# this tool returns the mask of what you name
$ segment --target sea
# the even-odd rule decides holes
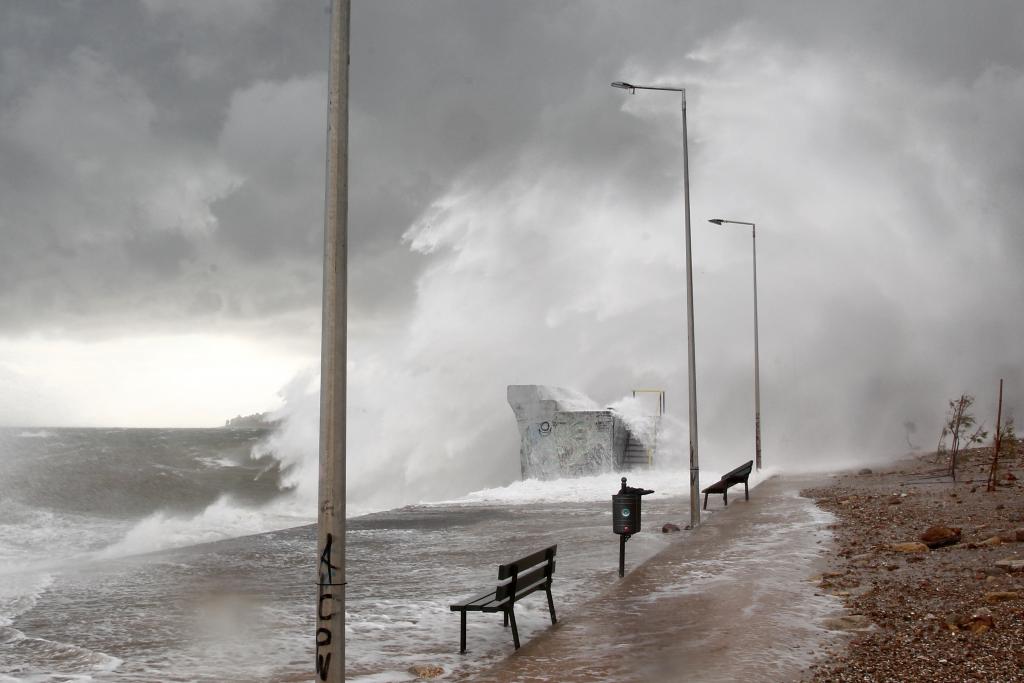
[[[314,681],[316,548],[315,501],[297,500],[278,461],[257,447],[269,437],[267,429],[0,429],[0,681],[64,682],[77,681]],[[494,585],[497,566],[551,544],[559,545],[553,593],[558,614],[564,615],[617,582],[618,540],[612,532],[610,496],[618,490],[620,473],[611,473],[580,479],[517,482],[444,501],[429,501],[349,518],[347,539],[346,664],[347,680],[379,683],[416,680],[413,666],[441,666],[444,678],[463,680],[512,653],[511,637],[498,615],[469,614],[468,655],[459,655],[459,617],[447,605]],[[627,570],[655,554],[670,542],[660,527],[667,520],[683,527],[688,516],[686,471],[654,469],[630,474],[630,483],[657,491],[644,499],[644,528],[627,543]],[[546,601],[528,598],[516,608],[520,634],[525,641],[549,627]],[[714,481],[720,474],[708,470],[701,480]]]

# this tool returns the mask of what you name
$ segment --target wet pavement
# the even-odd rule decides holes
[[[729,508],[708,518],[696,531],[680,531],[671,545],[629,573],[613,587],[580,604],[542,632],[525,633],[523,647],[489,669],[460,680],[507,682],[518,681],[712,682],[745,680],[784,681],[799,680],[803,670],[837,638],[822,625],[825,618],[842,613],[839,599],[821,594],[812,579],[824,569],[823,557],[830,549],[832,516],[798,495],[801,489],[822,483],[820,478],[778,476],[753,489],[748,502],[733,489]],[[721,497],[713,495],[708,507],[721,509]]]

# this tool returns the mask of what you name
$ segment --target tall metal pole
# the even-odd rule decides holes
[[[612,87],[628,90],[631,94],[638,90],[655,90],[681,93],[682,130],[683,136],[683,167],[685,218],[685,248],[687,291],[687,332],[689,403],[689,450],[690,472],[690,524],[688,528],[696,528],[700,523],[698,440],[696,387],[693,289],[688,161],[688,146],[686,100],[686,93],[684,88],[652,86],[640,86],[625,82],[618,81],[611,83]]]
[[[761,420],[760,401],[759,368],[758,325],[757,285],[756,262],[756,226],[751,223],[753,252],[753,280],[754,302],[754,363],[755,385],[754,389],[755,397],[755,455],[756,469],[760,471],[762,467],[761,440]]]
[[[754,386],[755,408],[755,459],[757,471],[762,468],[760,392],[759,371],[758,320],[757,287],[756,258],[756,224],[752,222],[731,220],[716,218],[708,221],[719,226],[726,224],[746,225],[751,227],[753,251],[753,282],[754,304]]]
[[[327,133],[322,325],[319,478],[315,670],[318,681],[343,683],[345,676],[345,605],[346,475],[347,245],[348,173],[348,80],[350,0],[333,0],[331,14]]]
[[[686,97],[685,89],[680,90],[683,138],[684,191],[685,209],[685,246],[687,289],[687,335],[688,357],[689,401],[690,498],[690,527],[695,529],[700,523],[700,509],[697,410],[695,358],[695,347],[691,234],[688,162],[688,147]]]

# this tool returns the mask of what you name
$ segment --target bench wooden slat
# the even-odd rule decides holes
[[[461,602],[450,605],[451,611],[457,611],[461,609],[466,609],[472,611],[481,611],[487,604],[495,601],[495,592],[492,591]]]
[[[557,551],[557,544],[556,544],[508,564],[500,565],[498,572],[498,580],[501,581],[510,578],[513,573],[526,571],[535,565],[546,560],[549,550],[553,558]]]
[[[493,592],[479,598],[461,603],[450,604],[450,611],[469,611],[492,612],[502,611],[508,606],[509,602],[508,598],[498,600]]]
[[[547,563],[534,569],[524,574],[519,574],[516,579],[515,587],[516,597],[517,600],[536,590],[535,584],[543,585],[547,580],[549,573],[549,566]],[[509,583],[500,585],[496,590],[495,597],[499,600],[506,598],[511,594],[513,585],[510,581]]]
[[[723,481],[732,478],[746,478],[751,472],[753,464],[753,460],[746,463],[738,467],[722,476]]]
[[[546,577],[541,577],[539,580],[517,588],[515,599],[516,602],[537,590],[547,589],[549,585]]]

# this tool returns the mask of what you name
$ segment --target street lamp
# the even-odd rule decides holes
[[[689,447],[690,469],[690,528],[696,528],[700,523],[700,503],[699,480],[697,411],[695,361],[692,265],[690,229],[690,212],[686,106],[686,92],[683,88],[636,85],[629,83],[618,81],[611,83],[612,87],[628,90],[632,95],[637,90],[651,90],[677,92],[681,94],[681,104],[683,143],[683,171],[685,218],[685,247],[687,294],[687,331],[689,398]]]
[[[720,226],[727,224],[747,225],[751,227],[753,250],[753,282],[754,304],[754,385],[755,407],[755,457],[757,471],[762,468],[761,442],[760,401],[759,378],[758,329],[757,294],[756,261],[756,227],[754,222],[737,221],[722,219],[710,219],[709,222]]]

